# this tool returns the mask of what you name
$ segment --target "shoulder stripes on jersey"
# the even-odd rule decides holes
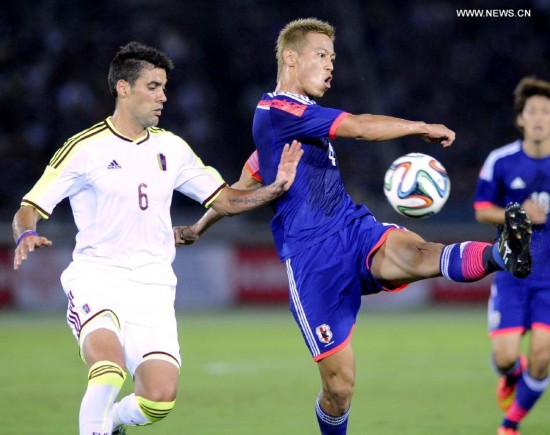
[[[107,129],[108,127],[104,120],[103,121],[87,129],[82,132],[75,135],[67,140],[61,148],[59,148],[51,159],[49,165],[57,169],[61,163],[65,160],[78,143],[103,131]]]
[[[278,96],[285,96],[293,99],[303,104],[308,105],[315,105],[316,103],[315,101],[304,95],[297,94],[288,92],[273,92],[267,94],[272,98],[274,98]]]
[[[500,159],[515,153],[519,152],[521,149],[521,141],[519,140],[494,150],[489,154],[480,172],[479,178],[489,181],[493,179],[493,173],[496,162]]]
[[[296,116],[301,117],[305,111],[307,107],[306,105],[297,103],[295,102],[277,99],[271,100],[262,100],[258,103],[257,108],[264,110],[269,110],[272,108],[278,109]]]
[[[168,131],[164,129],[159,127],[149,127],[148,129],[151,133],[156,134],[165,133]]]

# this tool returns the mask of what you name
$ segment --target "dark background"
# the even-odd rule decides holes
[[[457,132],[455,146],[444,150],[415,138],[382,143],[335,140],[335,146],[347,188],[357,202],[364,202],[380,217],[395,221],[401,220],[388,206],[382,192],[383,174],[390,163],[400,155],[414,150],[432,154],[445,165],[453,181],[450,202],[435,219],[441,222],[473,221],[472,197],[477,174],[489,151],[519,137],[514,125],[513,89],[521,78],[531,74],[550,81],[550,0],[514,1],[331,1],[204,0],[200,1],[139,0],[111,1],[42,0],[17,2],[9,0],[0,11],[0,221],[9,223],[22,197],[39,178],[52,154],[67,138],[113,113],[114,103],[107,86],[108,65],[118,47],[133,39],[165,50],[177,66],[168,83],[168,100],[159,125],[184,137],[206,164],[216,167],[229,183],[237,179],[243,164],[252,151],[251,126],[253,110],[263,92],[274,90],[276,77],[274,46],[279,30],[291,19],[314,16],[328,21],[335,26],[337,59],[333,87],[319,103],[354,113],[372,113],[445,124]],[[456,9],[527,10],[531,17],[458,18]],[[175,213],[197,212],[201,207],[180,195],[174,195]],[[56,220],[71,220],[67,204],[62,203],[55,211]],[[248,220],[264,219],[269,209],[247,215]]]

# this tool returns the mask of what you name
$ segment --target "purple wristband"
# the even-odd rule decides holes
[[[16,246],[18,246],[21,240],[26,237],[31,236],[31,235],[38,236],[38,234],[36,231],[32,230],[25,230],[27,231],[23,231],[19,236],[16,242]]]

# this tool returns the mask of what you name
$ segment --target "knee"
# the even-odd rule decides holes
[[[540,349],[536,350],[532,350],[529,356],[529,373],[533,378],[541,380],[548,376],[548,368],[550,361],[550,349]]]
[[[169,401],[165,401],[151,400],[140,396],[136,396],[139,408],[141,412],[150,423],[154,423],[161,420],[167,416],[175,406],[175,400]]]
[[[344,371],[344,370],[333,374],[330,378],[324,382],[323,397],[323,401],[328,401],[330,404],[330,409],[337,410],[339,415],[344,414],[349,409],[353,395],[355,383],[353,371]]]
[[[499,371],[504,372],[512,368],[515,364],[517,360],[519,355],[515,348],[502,348],[497,351],[495,351],[493,355],[494,359],[494,363]]]

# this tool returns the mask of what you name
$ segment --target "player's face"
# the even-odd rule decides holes
[[[298,87],[300,92],[314,98],[322,97],[327,90],[331,87],[332,74],[334,67],[335,56],[333,42],[328,36],[318,33],[309,33],[307,36],[307,41],[298,55],[296,66],[296,78]]]
[[[135,121],[145,128],[158,125],[164,103],[167,99],[165,93],[165,89],[167,81],[166,70],[159,68],[146,68],[141,71],[140,76],[130,88],[127,108]]]
[[[536,95],[527,99],[523,112],[518,117],[518,125],[523,126],[525,140],[537,142],[548,140],[550,140],[550,99],[546,97],[538,95]]]

